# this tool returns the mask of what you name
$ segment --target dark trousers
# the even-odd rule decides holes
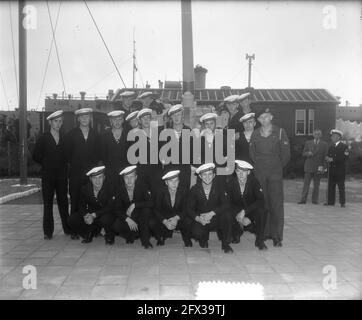
[[[330,205],[334,205],[335,203],[336,185],[338,185],[339,193],[339,201],[341,205],[346,203],[345,202],[345,174],[334,174],[330,173],[329,175],[328,190],[328,204]]]
[[[114,232],[127,240],[134,240],[139,237],[141,241],[142,245],[144,245],[150,241],[151,234],[150,229],[150,225],[154,224],[155,219],[152,215],[152,211],[148,208],[144,208],[142,209],[135,209],[132,213],[130,218],[136,222],[138,226],[138,232],[130,230],[128,223],[123,218],[117,217],[115,220],[112,228]]]
[[[154,225],[151,225],[151,232],[153,236],[157,239],[161,239],[172,238],[173,234],[173,230],[169,230],[159,219],[154,220]],[[179,220],[175,229],[175,230],[179,230],[181,233],[182,238],[185,243],[190,241],[191,237],[191,227],[192,221],[190,218],[186,217]]]
[[[264,208],[254,208],[256,209],[250,211],[246,214],[245,215],[251,222],[255,227],[256,241],[259,242],[264,241],[265,220],[265,216],[266,212]],[[237,221],[235,217],[233,220],[232,227],[232,234],[233,238],[239,237],[243,234],[243,229]]]
[[[307,200],[310,184],[310,183],[313,178],[313,184],[312,199],[312,203],[318,203],[319,191],[319,190],[321,175],[316,173],[306,172],[304,174],[304,182],[301,200],[302,202],[306,202]]]
[[[149,190],[150,190],[153,197],[155,196],[156,192],[159,188],[159,187],[164,185],[164,181],[162,179],[162,170],[161,166],[157,165],[151,165],[148,164],[144,165],[139,165],[138,169],[138,173],[139,177],[147,186]]]
[[[53,204],[54,198],[54,192],[56,195],[58,208],[61,220],[63,230],[65,234],[70,234],[70,229],[67,223],[67,219],[69,215],[68,212],[67,184],[67,178],[58,178],[53,176],[43,175],[42,180],[42,186],[43,208],[43,226],[44,236],[52,237],[54,230]]]
[[[106,236],[110,236],[114,235],[112,227],[114,223],[115,219],[114,214],[105,214],[99,217],[95,218],[91,225],[86,224],[82,215],[78,213],[74,213],[74,214],[69,216],[68,223],[73,232],[79,235],[84,238],[91,232],[97,232],[101,230],[101,227],[105,229]]]
[[[284,218],[284,207],[283,184],[283,179],[281,174],[272,173],[269,175],[261,175],[257,177],[262,187],[267,209],[264,236],[265,234],[265,239],[270,239],[270,238],[281,241],[283,240]]]
[[[71,206],[70,214],[72,215],[77,212],[79,211],[79,207],[80,195],[81,187],[87,182],[87,178],[84,171],[83,170],[79,170],[79,172],[75,172],[70,175],[69,178],[69,190]]]
[[[209,235],[210,231],[217,231],[220,237],[223,244],[227,244],[231,243],[232,222],[232,218],[230,214],[226,212],[217,214],[211,219],[210,223],[203,226],[202,224],[196,221],[193,221],[191,227],[191,237],[199,241],[209,241]]]

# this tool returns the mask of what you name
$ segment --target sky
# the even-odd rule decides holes
[[[356,1],[199,1],[193,0],[192,7],[194,64],[199,64],[207,69],[206,88],[219,88],[225,85],[235,88],[246,88],[248,83],[248,62],[245,54],[256,54],[252,67],[251,85],[255,88],[325,88],[334,95],[341,97],[341,106],[347,101],[354,106],[361,104],[362,42],[361,3]],[[139,71],[136,76],[137,87],[141,87],[148,82],[152,88],[158,88],[158,80],[182,80],[181,3],[176,1],[86,1],[128,88],[132,86],[132,66],[133,30],[135,30],[137,65]],[[79,95],[79,91],[86,91],[89,97],[105,97],[109,89],[124,88],[121,81],[83,1],[49,1],[49,7],[54,27],[60,4],[59,18],[55,34],[66,94]],[[42,110],[45,96],[54,93],[61,94],[64,89],[54,44],[51,53],[43,89],[41,88],[52,39],[52,32],[46,1],[27,1],[37,15],[31,15],[34,29],[29,29],[27,33],[28,67],[28,109]],[[12,41],[13,37],[17,71],[18,67],[18,34],[17,1],[0,1],[0,110],[9,110],[16,108],[18,103]],[[12,38],[9,6],[11,10],[13,34]]]

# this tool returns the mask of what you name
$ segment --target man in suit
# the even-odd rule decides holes
[[[68,218],[68,223],[72,230],[83,237],[82,243],[88,243],[92,242],[94,236],[98,234],[101,229],[105,228],[105,241],[106,245],[112,245],[114,242],[114,233],[112,229],[115,218],[112,209],[113,209],[114,199],[110,185],[105,180],[105,166],[100,166],[92,169],[85,174],[90,178],[90,182],[81,188],[79,207],[78,211],[76,212]]]
[[[304,165],[304,182],[303,189],[301,197],[299,204],[305,204],[307,200],[308,193],[311,180],[313,179],[313,183],[312,204],[318,204],[319,189],[320,181],[321,177],[324,172],[324,168],[325,158],[327,154],[328,150],[328,145],[325,141],[321,141],[322,133],[320,129],[315,129],[313,132],[313,140],[306,141],[304,147],[302,155],[306,158]]]
[[[228,199],[224,188],[215,179],[215,165],[212,163],[206,163],[197,168],[196,173],[198,176],[198,182],[191,188],[187,203],[187,214],[193,221],[191,227],[191,233],[193,238],[198,240],[201,248],[208,248],[209,231],[218,231],[218,234],[222,242],[222,250],[226,253],[232,253],[233,249],[230,247],[231,239],[232,220],[231,215],[228,211]]]
[[[172,238],[173,232],[175,230],[180,230],[185,247],[192,247],[192,242],[190,236],[190,231],[191,219],[185,215],[188,191],[190,191],[180,184],[180,170],[174,170],[166,173],[162,178],[167,186],[161,187],[157,193],[154,212],[158,220],[159,227],[154,230],[160,233],[155,237],[160,239],[157,245],[164,245],[165,238]]]
[[[345,164],[348,159],[349,155],[349,150],[347,145],[341,141],[343,134],[340,130],[334,129],[331,132],[331,136],[332,144],[329,148],[327,156],[325,161],[329,164],[328,181],[328,199],[325,205],[329,205],[334,206],[335,200],[336,185],[338,185],[339,193],[339,200],[341,207],[345,207]]]
[[[71,235],[71,231],[67,222],[68,214],[68,203],[67,192],[68,188],[67,177],[67,164],[65,152],[64,136],[60,131],[63,121],[63,111],[59,110],[51,114],[47,117],[50,126],[50,130],[42,134],[35,144],[33,155],[33,160],[42,166],[42,178],[43,216],[43,225],[44,239],[48,240],[52,238],[54,230],[53,206],[54,194],[55,192],[63,230],[66,235]],[[77,237],[72,234],[72,239]]]
[[[127,243],[133,243],[136,238],[140,237],[141,243],[145,249],[151,248],[153,247],[150,241],[150,228],[155,226],[157,222],[152,213],[153,203],[150,191],[145,183],[138,178],[136,170],[138,166],[135,165],[124,168],[119,174],[121,176],[119,183],[114,191],[115,197],[114,214],[115,212],[116,219],[113,226],[113,229],[116,233],[125,238]]]
[[[265,214],[266,214],[263,192],[259,183],[252,172],[253,166],[248,162],[240,160],[235,160],[235,173],[229,180],[227,183],[227,191],[230,201],[230,210],[233,217],[233,225],[232,229],[233,239],[233,243],[239,243],[243,231],[246,230],[256,234],[255,246],[260,250],[266,250],[267,248],[264,242]]]

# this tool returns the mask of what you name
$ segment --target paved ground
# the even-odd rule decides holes
[[[193,248],[184,248],[179,234],[166,242],[166,246],[149,250],[143,249],[140,244],[126,245],[123,239],[117,238],[115,246],[105,247],[103,238],[97,238],[90,244],[85,245],[71,240],[62,234],[57,216],[55,237],[50,241],[42,240],[41,215],[41,207],[38,194],[27,199],[0,206],[0,299],[194,299],[200,281],[221,281],[257,283],[263,284],[265,299],[362,299],[362,243],[361,239],[362,215],[362,202],[347,203],[347,208],[317,206],[309,204],[300,206],[288,201],[285,206],[285,231],[283,248],[273,248],[271,242],[266,242],[269,248],[268,252],[259,252],[254,246],[254,236],[248,233],[243,235],[241,243],[233,246],[235,254],[227,255],[223,253],[214,233],[211,236],[210,249],[200,249],[197,243]],[[37,290],[23,289],[23,268],[26,264],[36,266],[37,276]],[[336,276],[336,289],[333,288],[333,269]],[[287,189],[299,188],[294,185],[289,185]]]

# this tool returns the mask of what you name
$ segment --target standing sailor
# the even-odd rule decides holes
[[[33,160],[42,166],[42,178],[43,216],[43,225],[44,239],[52,239],[54,228],[53,208],[54,192],[56,195],[57,203],[62,225],[63,231],[66,235],[70,235],[71,231],[67,223],[68,214],[68,204],[67,191],[68,187],[67,178],[67,163],[65,153],[64,135],[60,131],[63,121],[63,111],[59,110],[51,114],[46,118],[50,126],[50,130],[42,134],[36,143],[33,154]]]
[[[76,120],[79,125],[68,133],[66,137],[66,154],[69,165],[69,189],[71,205],[71,214],[79,210],[79,200],[81,187],[87,182],[86,173],[97,165],[100,159],[100,150],[98,134],[96,132],[90,125],[91,121],[91,115],[93,110],[90,108],[83,108],[75,111]]]
[[[157,194],[154,212],[158,220],[159,227],[154,230],[160,234],[155,237],[159,239],[158,245],[163,245],[166,238],[172,238],[173,232],[175,230],[180,230],[185,247],[192,247],[192,242],[190,236],[190,231],[191,219],[185,216],[188,190],[180,184],[179,174],[180,176],[180,170],[174,170],[166,173],[162,178],[167,186],[165,187],[161,187]]]
[[[131,106],[135,97],[135,92],[129,91],[124,91],[119,95],[121,99],[121,105],[118,109],[123,111],[127,114],[129,114],[131,111]]]
[[[127,243],[133,243],[136,238],[140,237],[142,246],[146,249],[154,247],[150,242],[150,226],[156,225],[157,221],[152,215],[152,210],[153,204],[150,192],[146,185],[137,176],[137,166],[133,165],[134,166],[128,166],[119,173],[120,177],[119,183],[114,191],[115,197],[115,205],[114,207],[116,219],[113,228],[115,232],[126,239]]]
[[[281,247],[283,238],[284,220],[283,180],[283,167],[290,161],[290,146],[288,138],[284,130],[272,124],[273,115],[268,107],[261,110],[257,115],[257,120],[261,123],[261,127],[255,129],[251,137],[250,146],[250,156],[253,162],[256,176],[262,187],[268,211],[266,220],[265,239],[273,238],[273,245],[277,247]]]
[[[239,137],[240,138],[235,141],[235,159],[242,160],[249,162],[251,162],[250,156],[249,154],[250,142],[251,136],[254,131],[254,129],[256,124],[255,117],[255,113],[248,113],[246,114],[240,118],[240,122],[241,122],[243,126],[243,130],[240,134]]]
[[[117,183],[119,178],[118,175],[121,170],[127,166],[127,133],[124,129],[124,111],[120,110],[115,110],[107,114],[111,125],[111,129],[106,131],[102,137],[101,149],[102,147],[102,160],[105,166],[105,173],[107,181],[114,187]]]
[[[187,215],[193,220],[191,228],[191,234],[194,239],[198,240],[201,248],[208,248],[209,232],[212,231],[217,231],[222,241],[222,250],[226,253],[230,253],[234,250],[230,247],[231,239],[232,220],[231,215],[228,211],[228,199],[225,191],[215,179],[215,165],[212,163],[208,163],[200,166],[196,171],[198,178],[197,183],[191,188],[187,203]]]
[[[260,250],[266,250],[267,248],[264,242],[265,216],[264,196],[259,183],[252,172],[253,166],[248,162],[240,160],[235,160],[235,172],[233,176],[227,183],[227,191],[230,201],[230,208],[233,219],[232,233],[233,235],[233,243],[239,243],[243,231],[246,230],[256,234],[255,246]]]
[[[328,197],[326,205],[334,206],[335,202],[336,185],[338,185],[339,193],[339,201],[341,207],[345,207],[345,175],[346,171],[345,164],[348,159],[349,155],[349,150],[347,145],[341,141],[343,134],[340,130],[332,129],[330,133],[331,135],[332,144],[329,148],[327,158],[326,156],[326,161],[329,165],[329,169],[328,176],[329,174],[328,185]]]

